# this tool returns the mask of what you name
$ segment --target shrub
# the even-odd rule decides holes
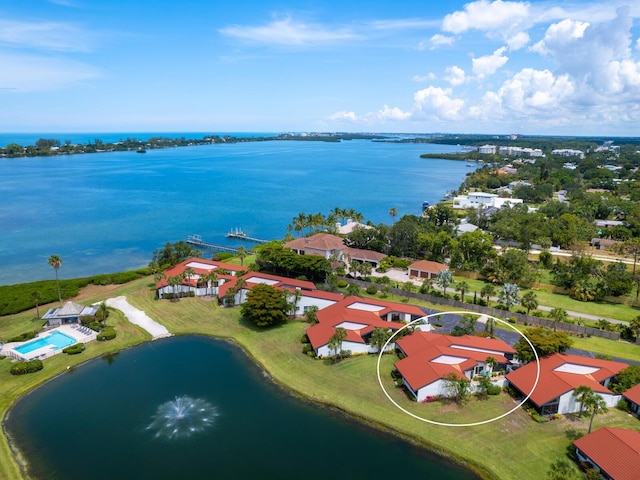
[[[79,317],[80,323],[85,326],[89,326],[92,322],[96,322],[97,320],[96,316],[87,315]]]
[[[343,288],[347,287],[348,283],[346,280],[339,280],[338,282],[338,286],[339,288]]]
[[[21,342],[35,338],[36,334],[35,330],[30,332],[27,332],[8,339],[6,343],[17,342]]]
[[[73,355],[81,353],[85,348],[83,343],[77,343],[75,344],[70,346],[63,349],[63,353],[66,353],[70,355]]]
[[[376,286],[372,285],[370,285],[365,290],[367,294],[371,295],[375,295],[377,292],[378,291]]]
[[[489,395],[498,395],[501,393],[502,389],[500,386],[492,384],[493,385],[488,386],[486,390],[486,393]]]
[[[314,350],[311,344],[307,343],[303,345],[302,353],[312,356],[315,354]]]
[[[116,332],[114,328],[109,326],[105,328],[97,335],[97,340],[103,341],[107,340],[111,340],[115,338],[116,336]]]
[[[301,340],[299,341],[304,344],[309,343],[309,338],[307,334],[306,333],[301,336]]]
[[[212,256],[212,260],[217,261],[222,261],[231,258],[235,256],[233,253],[227,252],[217,252]]]
[[[36,372],[43,369],[43,364],[41,360],[36,360],[17,362],[11,367],[10,372],[13,375],[21,375]]]
[[[91,329],[99,333],[102,327],[100,322],[96,321],[89,323],[87,326]]]
[[[630,408],[629,404],[626,400],[622,399],[618,401],[617,406],[618,409],[626,412],[630,412]]]

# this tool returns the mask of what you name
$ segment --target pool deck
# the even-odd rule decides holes
[[[76,343],[87,343],[96,340],[97,333],[87,328],[80,325],[63,325],[58,327],[38,333],[35,338],[24,342],[15,342],[4,344],[0,350],[0,354],[21,361],[27,361],[35,359],[45,359],[57,354],[62,353],[62,348],[56,350],[54,345],[49,345],[36,349],[24,355],[14,349],[20,346],[48,336],[53,332],[57,331],[73,338]]]

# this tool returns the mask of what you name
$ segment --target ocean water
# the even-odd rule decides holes
[[[420,214],[423,201],[436,202],[448,191],[456,189],[470,170],[464,162],[419,158],[420,154],[459,151],[457,146],[400,144],[356,140],[337,143],[316,142],[276,141],[149,150],[144,155],[133,152],[115,152],[52,157],[40,157],[0,160],[0,285],[54,278],[54,273],[47,260],[53,253],[61,256],[60,278],[66,278],[131,269],[148,265],[154,249],[197,233],[210,243],[251,247],[250,243],[227,239],[224,234],[239,227],[248,235],[269,240],[282,238],[287,232],[286,227],[299,212],[326,214],[335,207],[353,208],[375,223],[390,223],[389,208],[396,207],[399,217],[405,214]],[[120,134],[125,138],[136,134]]]

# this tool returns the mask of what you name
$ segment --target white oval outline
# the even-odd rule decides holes
[[[486,424],[500,419],[512,413],[522,406],[530,397],[537,386],[540,376],[540,366],[539,357],[531,341],[521,332],[504,320],[485,314],[481,314],[476,312],[460,311],[453,311],[451,312],[441,312],[430,314],[410,322],[392,334],[380,350],[376,366],[378,382],[385,396],[399,409],[406,414],[418,420],[431,424],[448,427],[468,427]],[[387,392],[382,383],[380,372],[380,361],[385,350],[388,345],[399,332],[415,323],[424,321],[432,317],[440,316],[445,314],[476,315],[479,317],[485,316],[503,323],[515,331],[524,338],[531,347],[536,359],[536,365],[537,369],[535,382],[531,390],[523,400],[513,408],[505,413],[490,419],[478,422],[470,423],[445,423],[427,419],[414,414],[408,411],[396,403]]]

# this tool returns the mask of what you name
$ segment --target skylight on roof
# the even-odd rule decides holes
[[[467,360],[466,358],[458,357],[447,355],[442,355],[430,361],[433,363],[445,364],[452,365],[456,365],[464,362]]]
[[[279,283],[279,281],[270,279],[267,279],[259,277],[251,277],[246,279],[247,283],[262,284],[273,285]]]
[[[592,367],[588,366],[566,363],[554,369],[555,372],[569,373],[583,375],[588,375],[596,372],[600,369],[597,367]]]
[[[216,266],[196,261],[193,261],[186,264],[186,267],[197,268],[207,270],[211,270],[217,268]]]
[[[336,328],[340,327],[345,329],[348,330],[359,330],[363,328],[367,327],[367,325],[359,323],[345,321],[336,326]]]
[[[384,309],[385,307],[377,305],[373,305],[361,302],[355,302],[346,308],[361,310],[363,311],[376,312]]]

